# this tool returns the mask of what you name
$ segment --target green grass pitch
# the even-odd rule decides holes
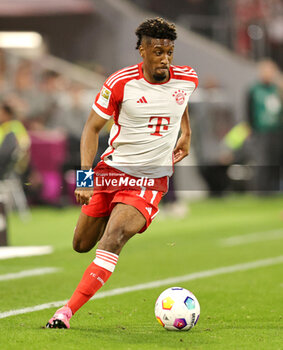
[[[283,263],[207,277],[178,284],[192,291],[197,297],[201,306],[200,320],[195,328],[188,332],[170,332],[163,329],[156,321],[154,315],[154,303],[159,294],[170,285],[90,301],[72,318],[70,330],[59,330],[45,329],[44,326],[56,309],[52,308],[0,319],[0,349],[26,350],[73,349],[147,349],[260,350],[283,349],[282,315],[283,307]],[[206,199],[190,204],[190,215],[184,219],[156,219],[146,232],[133,238],[123,250],[115,272],[101,291],[164,279],[176,276],[275,257],[283,255],[283,234],[271,235],[274,230],[283,230],[283,197],[257,198],[250,196],[230,196],[222,199]],[[16,215],[10,215],[9,222],[11,245],[53,245],[54,253],[45,256],[0,260],[0,275],[43,267],[57,267],[63,269],[56,273],[0,282],[0,313],[13,310],[69,298],[80,279],[85,269],[94,257],[94,251],[84,254],[78,254],[72,250],[72,235],[79,211],[79,207],[64,209],[36,208],[32,210],[32,220],[23,224]],[[229,246],[222,245],[224,239],[236,236],[246,236],[255,233],[252,240]]]

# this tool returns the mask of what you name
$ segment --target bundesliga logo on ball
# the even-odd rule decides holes
[[[94,185],[94,173],[92,169],[88,169],[90,170],[78,170],[76,173],[76,186],[80,188],[92,188]]]

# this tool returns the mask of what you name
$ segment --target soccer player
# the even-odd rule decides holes
[[[198,85],[198,79],[194,69],[188,66],[178,66],[172,65],[174,42],[177,36],[175,26],[159,17],[142,22],[135,32],[138,38],[137,47],[142,58],[141,63],[119,70],[108,78],[95,100],[81,137],[81,164],[83,169],[91,169],[97,151],[99,132],[108,120],[113,117],[114,123],[110,133],[109,146],[101,157],[101,161],[93,171],[101,183],[91,190],[77,188],[75,192],[77,201],[82,205],[82,210],[75,229],[73,244],[74,249],[79,252],[87,252],[98,243],[95,258],[87,268],[76,289],[67,304],[55,312],[54,316],[47,323],[47,328],[69,328],[70,319],[106,282],[114,271],[121,251],[126,242],[137,233],[144,232],[158,212],[158,205],[162,196],[167,190],[168,177],[173,174],[173,164],[180,161],[189,154],[191,132],[187,105],[189,97]],[[113,177],[112,187],[102,186],[102,180],[109,180]],[[178,139],[180,127],[181,133]]]

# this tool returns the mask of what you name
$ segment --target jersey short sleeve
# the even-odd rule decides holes
[[[198,86],[199,81],[198,76],[196,72],[193,68],[189,67],[190,68],[189,73],[191,77],[191,79],[195,84],[195,90]]]
[[[186,66],[181,66],[183,67],[179,67],[184,70],[188,77],[188,81],[189,80],[195,83],[195,88],[194,91],[198,86],[198,76],[196,72],[192,67]]]
[[[173,75],[175,79],[194,82],[193,83],[195,84],[195,88],[194,91],[197,87],[198,85],[198,76],[196,72],[192,67],[188,66],[172,66]]]
[[[115,97],[115,92],[111,89],[105,84],[104,84],[102,88],[96,97],[92,107],[95,112],[103,118],[106,119],[110,119],[115,113],[119,108],[118,104]]]

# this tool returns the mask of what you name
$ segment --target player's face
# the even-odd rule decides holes
[[[143,68],[144,74],[146,79],[153,83],[158,82],[166,82],[170,78],[169,68],[173,58],[174,42],[168,39],[163,39],[148,38],[144,39],[140,48],[140,53],[143,58]]]

